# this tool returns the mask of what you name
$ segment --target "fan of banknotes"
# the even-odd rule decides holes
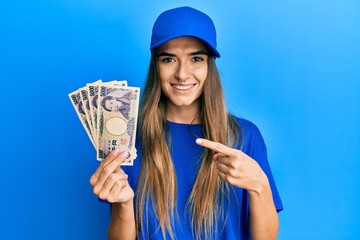
[[[86,84],[86,86],[68,94],[74,108],[97,153],[97,160],[102,160],[112,151],[117,148],[121,151],[125,151],[129,152],[130,156],[123,164],[132,166],[134,160],[137,156],[135,145],[140,92],[140,88],[127,86],[127,81],[117,81],[103,82],[99,80],[95,82]]]

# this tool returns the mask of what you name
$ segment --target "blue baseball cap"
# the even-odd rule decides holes
[[[217,47],[216,36],[216,32],[214,24],[210,17],[204,13],[200,11],[190,7],[185,6],[168,10],[160,14],[155,22],[152,30],[152,34],[150,47],[151,51],[159,47],[163,44],[175,38],[186,36],[193,37],[197,38],[203,42],[206,47],[210,50],[215,57],[219,58],[220,55],[216,48]]]

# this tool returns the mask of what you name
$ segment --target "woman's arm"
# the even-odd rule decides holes
[[[111,209],[111,217],[109,226],[108,231],[108,240],[120,240],[118,239],[125,240],[129,239],[133,240],[136,239],[136,230],[134,212],[133,201],[126,203],[116,203],[112,204]]]
[[[228,147],[222,144],[204,139],[197,139],[196,142],[200,145],[216,152],[213,158],[217,166],[219,177],[230,184],[240,188],[246,189],[249,195],[250,207],[250,223],[249,227],[251,239],[261,240],[264,239],[276,239],[279,228],[279,221],[273,200],[270,185],[267,176],[256,161],[242,151]]]
[[[258,178],[260,180],[257,186],[254,187],[253,190],[248,190],[249,198],[250,216],[250,220],[249,227],[251,239],[276,239],[278,234],[279,228],[279,220],[277,212],[274,204],[271,190],[270,185],[266,176],[262,171],[262,176]]]

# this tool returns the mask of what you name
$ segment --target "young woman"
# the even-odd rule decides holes
[[[133,167],[118,167],[128,156],[128,152],[113,151],[100,165],[90,180],[94,192],[98,197],[111,203],[111,217],[108,233],[109,239],[271,239],[276,239],[279,227],[277,211],[282,210],[282,204],[273,179],[267,158],[266,147],[258,128],[252,123],[229,114],[226,108],[220,79],[215,62],[220,55],[216,48],[216,33],[212,20],[205,14],[188,6],[166,11],[159,16],[153,27],[151,46],[152,56],[147,79],[143,93],[139,123],[138,156]]]

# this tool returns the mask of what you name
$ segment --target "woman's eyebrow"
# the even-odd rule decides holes
[[[208,55],[208,53],[204,50],[200,50],[198,51],[192,52],[188,54],[189,56],[200,55]],[[157,56],[161,57],[163,56],[172,57],[176,57],[176,55],[171,53],[166,52],[162,52]]]
[[[162,53],[159,53],[158,57],[159,55],[159,57],[164,56],[170,57],[174,57],[177,55],[170,53],[164,52],[160,52]]]
[[[200,51],[193,52],[188,55],[194,56],[192,55],[208,55],[208,53],[207,52],[203,50],[198,50]]]

